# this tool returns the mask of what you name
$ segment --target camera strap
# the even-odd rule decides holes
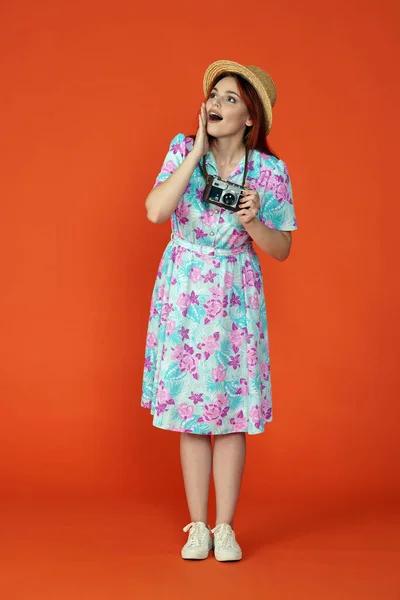
[[[246,149],[245,158],[245,164],[243,177],[242,186],[243,188],[245,185],[247,176],[248,166],[249,151],[247,147]],[[206,180],[207,182],[208,176],[206,165],[206,155],[204,155],[202,160],[202,164],[200,163],[199,162],[199,167],[202,173]]]

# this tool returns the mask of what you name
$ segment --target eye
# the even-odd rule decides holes
[[[211,92],[210,96],[208,97],[213,98],[214,98],[216,94],[214,93],[216,92]]]
[[[236,103],[236,99],[234,97],[230,96],[228,98],[228,102]]]

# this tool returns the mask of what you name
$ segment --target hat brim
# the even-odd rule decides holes
[[[232,61],[225,60],[221,60],[213,63],[208,67],[204,75],[203,84],[203,88],[206,98],[209,95],[211,86],[216,77],[226,72],[237,74],[247,80],[255,89],[263,105],[266,122],[266,133],[268,135],[272,127],[272,107],[271,102],[265,89],[259,79],[248,69],[244,66]]]

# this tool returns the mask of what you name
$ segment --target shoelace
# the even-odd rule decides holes
[[[187,542],[189,546],[193,545],[200,546],[204,538],[205,533],[209,531],[207,527],[201,522],[192,522],[183,528],[184,533],[190,530],[188,542]]]
[[[219,544],[225,549],[229,547],[236,548],[235,539],[235,535],[230,525],[226,524],[220,524],[215,527],[212,531],[213,534],[215,534],[215,541]]]

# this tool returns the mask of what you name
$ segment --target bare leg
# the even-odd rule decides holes
[[[223,523],[227,523],[232,526],[240,490],[246,455],[246,438],[244,433],[234,433],[234,434],[215,435],[213,469],[216,494],[216,506],[217,510],[216,519],[216,525]]]
[[[187,500],[191,521],[198,522],[208,523],[208,505],[209,491],[212,463],[212,455],[211,436],[203,435],[188,434],[182,433],[180,443],[182,469]]]

